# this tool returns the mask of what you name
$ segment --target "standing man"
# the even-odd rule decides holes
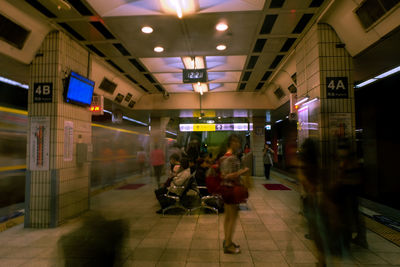
[[[155,176],[156,177],[157,187],[158,188],[160,188],[160,180],[162,171],[165,164],[165,158],[163,150],[159,148],[157,142],[156,144],[155,142],[153,151],[151,153],[151,163],[153,167]]]
[[[264,171],[266,179],[269,180],[270,178],[270,169],[272,165],[273,167],[273,161],[274,151],[270,148],[268,144],[265,144],[264,147],[263,151],[263,155]]]

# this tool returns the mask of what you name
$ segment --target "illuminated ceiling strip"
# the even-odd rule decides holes
[[[20,87],[28,90],[29,89],[29,85],[25,84],[22,84],[13,80],[5,78],[5,77],[0,76],[0,82],[6,83],[11,85]]]
[[[149,125],[143,122],[139,121],[138,121],[134,119],[124,116],[122,118],[129,121],[134,122],[141,125],[147,126]]]
[[[205,93],[203,92],[208,92],[209,90],[208,84],[204,83],[194,83],[196,84],[192,84],[193,88],[193,89],[195,92],[199,92],[201,94]]]
[[[184,65],[185,69],[204,69],[205,67],[205,58],[202,56],[197,56],[195,57],[181,57],[181,59]]]
[[[378,80],[379,79],[381,79],[396,73],[399,72],[400,72],[400,66],[399,66],[392,69],[372,78],[354,86],[356,88],[360,88],[367,85],[372,83]]]
[[[306,97],[301,100],[295,103],[295,105],[299,105],[303,103],[309,99],[310,98]]]
[[[169,131],[165,131],[166,133],[177,136],[177,133],[171,132]]]
[[[310,100],[309,101],[302,104],[302,106],[306,106],[320,99],[316,98],[315,98]]]

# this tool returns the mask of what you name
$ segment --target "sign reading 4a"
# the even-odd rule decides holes
[[[326,92],[327,98],[335,99],[342,98],[348,98],[348,77],[326,77]]]

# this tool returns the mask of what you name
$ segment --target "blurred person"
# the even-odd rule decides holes
[[[337,174],[333,180],[331,188],[333,201],[337,204],[338,212],[341,216],[340,228],[339,230],[342,240],[342,245],[344,250],[348,250],[351,241],[365,248],[368,248],[368,242],[367,244],[365,223],[362,216],[359,211],[359,207],[358,196],[361,192],[362,182],[361,167],[356,159],[356,155],[352,150],[350,140],[346,139],[343,139],[338,141],[337,158],[337,167],[336,165]],[[352,241],[352,233],[356,232],[356,236]]]
[[[268,144],[266,144],[264,145],[263,154],[264,172],[265,176],[267,180],[270,179],[270,170],[273,165],[273,161],[274,151],[270,148]]]
[[[124,260],[122,253],[124,243],[129,233],[129,230],[127,222],[122,220],[108,220],[98,213],[90,213],[85,215],[82,226],[70,233],[63,235],[58,242],[58,247],[61,258],[64,262],[64,266],[69,267],[76,267],[97,266],[101,267],[116,266],[122,266]]]
[[[151,162],[151,164],[154,170],[155,178],[156,178],[157,188],[160,188],[160,181],[163,168],[163,167],[165,163],[165,158],[163,150],[159,148],[157,142],[156,144],[155,142],[153,151],[151,153],[151,158],[150,156]]]
[[[239,136],[235,134],[229,136],[225,153],[219,160],[221,183],[221,194],[225,204],[224,208],[225,212],[224,225],[224,233],[225,239],[223,242],[224,253],[232,254],[236,254],[240,253],[240,247],[232,241],[238,215],[238,205],[246,200],[248,196],[247,190],[241,185],[240,178],[241,175],[248,171],[248,168],[241,169],[241,162],[237,155],[241,148],[241,140]]]
[[[246,143],[244,149],[244,154],[246,154],[250,153],[251,149],[250,151],[250,147],[249,144]]]
[[[194,139],[189,142],[187,147],[186,154],[190,162],[196,162],[200,155],[200,142],[196,139]]]
[[[143,148],[142,145],[137,153],[137,160],[139,167],[140,173],[143,174],[144,172],[144,168],[147,160],[147,156],[146,153]]]
[[[306,234],[305,237],[314,241],[317,248],[318,256],[318,262],[317,266],[326,266],[326,257],[330,255],[327,237],[327,231],[322,212],[321,211],[321,203],[323,197],[321,179],[321,171],[319,167],[319,154],[316,142],[310,138],[307,138],[301,145],[299,157],[300,158],[299,167],[299,178],[301,189],[300,189],[304,215],[307,221],[309,234]]]
[[[174,167],[179,167],[175,175],[171,179],[169,184],[166,183],[163,187],[156,189],[155,192],[156,197],[159,202],[161,208],[155,212],[161,214],[163,209],[173,204],[173,200],[168,198],[164,195],[169,192],[175,195],[179,196],[183,193],[183,189],[174,187],[177,186],[179,187],[184,185],[186,181],[190,178],[191,174],[190,173],[189,162],[186,158],[182,158],[180,164]]]

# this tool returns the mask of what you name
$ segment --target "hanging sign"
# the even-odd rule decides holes
[[[348,97],[348,77],[326,77],[326,95],[328,99],[347,99]]]
[[[50,134],[50,117],[31,117],[30,120],[30,162],[29,169],[31,170],[40,171],[45,170],[49,170],[49,156]]]

